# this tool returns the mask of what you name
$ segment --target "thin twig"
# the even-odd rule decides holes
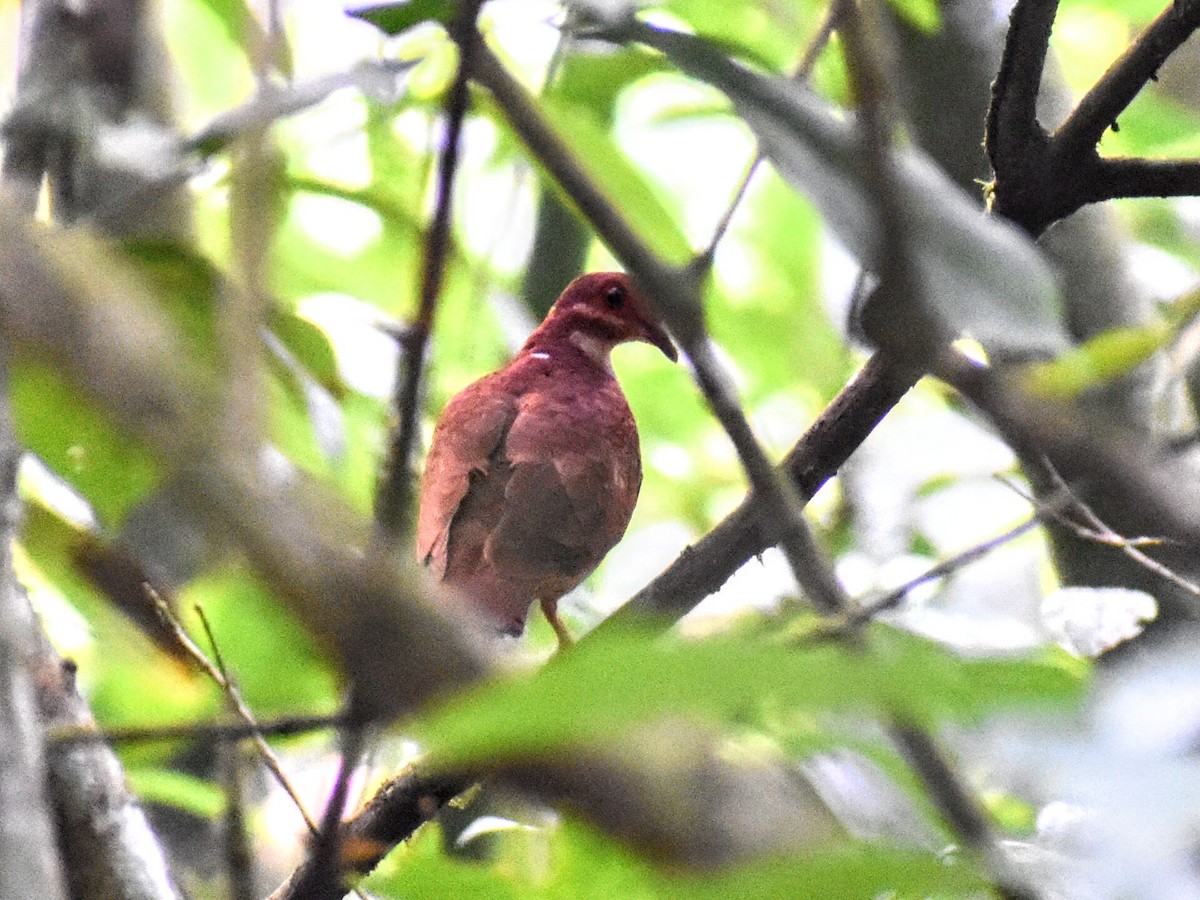
[[[201,722],[161,726],[133,726],[102,729],[95,727],[60,727],[49,730],[46,742],[50,748],[65,748],[82,744],[103,743],[115,745],[181,741],[214,743],[238,740],[259,735],[266,737],[289,737],[342,727],[346,720],[345,714],[332,715],[298,716],[269,721],[257,721],[246,723],[209,723]]]
[[[306,897],[327,892],[332,888],[342,889],[344,874],[340,859],[343,840],[342,820],[345,813],[351,779],[362,757],[366,739],[366,731],[363,726],[353,723],[342,730],[342,762],[305,867],[311,879],[307,887],[302,885],[297,896]]]
[[[179,643],[202,671],[224,691],[231,709],[239,716],[249,729],[247,736],[253,740],[259,755],[270,773],[293,802],[311,832],[315,833],[316,824],[307,812],[298,794],[283,771],[277,755],[267,742],[262,730],[234,682],[225,675],[223,662],[213,663],[191,638],[173,612],[156,592],[147,584],[146,589],[164,623],[174,634]],[[217,645],[202,610],[197,605],[196,610],[216,652]],[[112,732],[105,736],[112,738]]]
[[[245,799],[243,785],[241,747],[239,742],[230,741],[222,743],[219,756],[226,795],[225,814],[225,846],[230,894],[233,900],[250,900],[254,896],[253,860],[245,818]],[[197,604],[195,609],[212,650],[215,665],[224,682],[227,708],[237,716],[239,704],[234,700],[236,690],[210,623],[202,608]]]
[[[847,625],[851,627],[861,626],[881,613],[897,606],[914,590],[924,584],[950,575],[1007,544],[1041,524],[1043,514],[1049,515],[1049,509],[1039,512],[1003,533],[952,556],[933,566],[921,575],[877,598],[860,605],[847,619]]]
[[[449,33],[459,48],[460,59],[459,68],[445,104],[445,135],[440,154],[435,210],[427,233],[421,277],[419,310],[411,328],[410,339],[399,359],[393,405],[399,423],[392,431],[384,470],[376,496],[375,519],[381,534],[386,540],[397,542],[409,533],[413,488],[412,457],[421,420],[421,386],[428,344],[432,331],[450,246],[454,180],[459,159],[461,134],[469,103],[469,80],[472,69],[472,58],[479,45],[475,24],[483,0],[463,0],[457,7]]]
[[[599,626],[598,631],[618,628],[634,619],[657,622],[666,627],[685,615],[706,597],[718,590],[741,566],[773,544],[770,530],[762,526],[766,508],[751,494],[742,504]],[[903,367],[885,352],[876,353],[837,395],[788,453],[780,468],[795,484],[806,501],[841,467],[862,442],[920,377],[920,372]]]
[[[742,176],[726,209],[714,228],[713,234],[707,247],[697,255],[698,264],[708,268],[712,266],[717,249],[727,232],[734,216],[741,204],[757,171],[765,157],[760,149],[756,149],[753,157]],[[809,43],[792,75],[793,80],[803,83],[807,81],[821,52],[828,44],[836,28],[839,4],[835,1],[829,5],[816,33]]]
[[[1114,547],[1133,561],[1194,597],[1200,598],[1200,586],[1183,577],[1141,550],[1140,546],[1164,544],[1164,539],[1142,537],[1128,538],[1121,535],[1108,526],[1083,499],[1075,493],[1053,464],[1046,460],[1042,460],[1045,470],[1054,482],[1058,490],[1064,492],[1072,501],[1074,509],[1084,517],[1090,527],[1083,526],[1061,515],[1054,518],[1082,539]]]
[[[1000,845],[983,809],[968,786],[964,784],[932,738],[926,731],[902,720],[894,720],[888,731],[910,767],[920,780],[940,814],[966,848],[979,857],[992,873],[995,889],[1004,900],[1036,900],[1037,894],[1020,882]]]

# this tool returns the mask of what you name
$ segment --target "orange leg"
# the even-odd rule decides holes
[[[539,603],[547,621],[557,636],[560,652],[572,646],[575,642],[559,618],[557,612],[557,600],[543,600]]]

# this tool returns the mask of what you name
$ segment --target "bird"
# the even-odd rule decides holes
[[[533,603],[537,601],[563,649],[573,642],[557,613],[557,601],[580,584],[624,535],[640,492],[642,474],[638,431],[629,405],[611,367],[611,350],[620,343],[640,340],[656,347],[673,362],[679,357],[670,337],[628,275],[617,271],[583,274],[568,285],[510,363],[469,385],[449,401],[435,426],[421,486],[415,544],[419,560],[465,606],[498,632],[519,637]]]

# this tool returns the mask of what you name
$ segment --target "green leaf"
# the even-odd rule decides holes
[[[987,889],[978,872],[962,862],[947,861],[929,853],[881,845],[849,844],[813,852],[773,858],[707,871],[662,869],[648,862],[617,841],[570,817],[548,831],[548,859],[535,857],[536,863],[505,852],[489,866],[447,857],[436,829],[426,829],[389,859],[366,884],[371,891],[404,898],[467,897],[575,898],[579,900],[657,900],[661,898],[710,898],[714,900],[793,897],[820,900],[835,897],[924,896],[966,896]]]
[[[809,0],[800,3],[766,4],[705,0],[669,0],[661,5],[672,14],[686,22],[694,31],[768,68],[778,70],[790,65],[811,36],[812,30],[821,19],[823,9],[820,4]]]
[[[157,462],[131,431],[125,428],[81,389],[66,380],[55,368],[35,360],[19,357],[10,366],[10,395],[17,439],[86,499],[103,525],[112,528],[121,521],[131,506],[144,497],[163,477]]]
[[[1173,338],[1174,332],[1166,322],[1156,321],[1147,325],[1116,328],[1105,331],[1053,359],[1029,364],[1022,374],[1022,383],[1030,393],[1047,399],[1070,400],[1089,390],[1107,383],[1128,373],[1146,361]]]
[[[565,104],[552,98],[545,98],[538,107],[556,133],[563,139],[577,162],[599,188],[613,208],[620,210],[624,217],[648,246],[665,261],[682,265],[690,259],[692,251],[680,227],[664,207],[646,178],[616,146],[609,131],[582,107]],[[508,131],[508,123],[492,104],[480,106],[492,110],[493,117]],[[563,195],[567,202],[571,203],[570,197]]]
[[[129,767],[127,773],[131,789],[142,801],[166,805],[185,811],[202,818],[214,821],[220,817],[226,805],[223,790],[217,785],[195,776],[170,769]]]
[[[723,638],[683,643],[628,632],[586,640],[532,676],[497,679],[473,688],[414,722],[411,731],[442,765],[473,765],[545,754],[558,748],[586,746],[626,733],[632,725],[663,715],[692,715],[724,721],[764,703],[810,711],[837,710],[885,716],[900,715],[921,722],[949,717],[969,721],[1003,708],[1026,703],[1061,703],[1077,696],[1080,676],[1064,667],[1065,653],[1024,659],[963,659],[930,641],[877,626],[865,651],[856,653],[828,643],[798,650],[778,643]]]
[[[615,110],[617,99],[621,92],[640,79],[648,75],[670,70],[661,55],[651,53],[639,47],[633,46],[606,51],[576,50],[566,55],[560,71],[548,93],[565,104],[586,109],[599,122],[610,121]]]
[[[220,654],[250,707],[259,715],[268,715],[336,709],[338,699],[337,680],[326,658],[310,636],[266,590],[252,574],[241,568],[231,567],[204,575],[188,584],[180,593],[179,606],[188,613],[185,622],[193,636],[203,633],[191,611],[198,607],[202,609],[212,629]],[[281,677],[280,664],[286,659],[286,677]],[[201,646],[207,648],[207,640],[198,639]]]
[[[785,897],[824,900],[831,897],[928,896],[970,896],[986,890],[988,883],[980,874],[964,863],[949,863],[930,853],[882,845],[861,844],[765,861],[709,876],[676,877],[665,882],[661,896],[719,900],[731,897],[747,900]]]
[[[895,188],[905,222],[906,246],[923,290],[920,299],[949,335],[967,333],[996,354],[1050,354],[1068,346],[1057,306],[1057,292],[1050,270],[1029,238],[1007,222],[988,217],[923,153],[910,146],[893,149]],[[765,78],[737,65],[697,37],[646,27],[638,29],[637,37],[667,54],[686,72],[723,90],[759,139],[761,147],[786,180],[815,204],[829,227],[869,270],[884,270],[884,239],[877,201],[879,175],[868,162],[852,120],[836,112],[821,99],[790,79]]]
[[[371,23],[388,35],[396,35],[424,22],[432,21],[448,27],[453,16],[455,5],[451,0],[404,0],[404,2],[381,3],[348,11],[349,15]]]
[[[926,33],[932,33],[937,31],[941,24],[940,8],[934,0],[888,0],[889,5],[900,17],[919,30]]]
[[[297,362],[334,397],[342,396],[346,389],[341,379],[332,345],[328,337],[317,325],[302,317],[274,306],[270,311],[270,329]]]
[[[310,295],[328,292],[346,294],[368,302],[396,316],[410,303],[414,293],[411,284],[423,242],[420,222],[389,189],[373,187],[357,191],[301,178],[292,180],[293,197],[289,215],[285,219],[271,251],[271,290],[281,299],[294,303]],[[381,226],[379,233],[348,253],[326,244],[308,228],[306,217],[323,215],[329,219],[342,215],[353,216],[352,222],[376,220]]]
[[[844,385],[853,360],[822,305],[821,269],[823,256],[821,222],[814,209],[773,173],[764,170],[744,203],[743,213],[726,240],[737,241],[756,276],[734,293],[728,290],[722,302],[707,302],[705,308],[710,328],[722,347],[729,351],[748,380],[741,390],[748,403],[755,403],[784,386],[791,392],[814,395],[813,406],[824,406]],[[773,349],[769,354],[761,351],[767,345]]]
[[[241,0],[179,0],[162,6],[164,28],[170,45],[173,70],[178,72],[183,88],[178,94],[186,101],[187,120],[191,127],[244,101],[255,89],[247,42],[258,25]]]

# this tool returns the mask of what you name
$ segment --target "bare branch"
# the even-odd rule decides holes
[[[393,406],[399,423],[391,433],[384,469],[376,497],[375,520],[383,536],[395,542],[410,532],[413,486],[412,457],[421,420],[420,390],[428,343],[432,330],[451,241],[450,237],[454,182],[460,151],[460,138],[469,102],[469,80],[478,46],[476,23],[482,0],[465,0],[457,5],[450,33],[458,46],[460,57],[458,73],[446,99],[445,114],[445,134],[439,159],[436,206],[427,234],[421,279],[419,308],[399,360]]]
[[[1075,493],[1052,464],[1047,461],[1045,467],[1060,491],[1072,501],[1073,508],[1083,516],[1091,527],[1083,526],[1062,515],[1055,515],[1056,519],[1082,539],[1105,544],[1116,548],[1133,561],[1177,587],[1194,598],[1200,599],[1200,587],[1144,552],[1140,547],[1164,543],[1162,539],[1140,538],[1126,538],[1110,528],[1090,506]]]
[[[127,789],[120,761],[108,746],[98,744],[71,746],[52,746],[48,753],[49,784],[59,823],[59,840],[73,897],[120,897],[132,900],[176,900],[180,895],[173,885],[161,847],[142,810]],[[74,684],[74,668],[47,648],[37,658],[38,700],[47,728],[94,728],[94,720]]]
[[[997,892],[1005,900],[1037,900],[1038,894],[1024,884],[1008,860],[982,807],[927,732],[906,722],[896,721],[891,726],[890,733],[912,770],[917,774],[938,811],[966,848],[981,858],[993,875]]]
[[[1097,159],[1085,188],[1084,202],[1101,202],[1113,199],[1143,197],[1180,197],[1200,195],[1200,161],[1191,160],[1122,158]]]
[[[988,113],[985,143],[996,176],[988,191],[993,208],[1037,236],[1053,222],[1070,215],[1084,205],[1122,197],[1181,196],[1200,193],[1200,164],[1190,161],[1142,160],[1104,160],[1097,151],[1100,138],[1175,50],[1200,26],[1200,1],[1186,0],[1171,3],[1088,92],[1052,136],[1036,121],[1036,103],[1057,0],[1019,0],[1013,12],[1001,67],[993,88],[992,103]]]
[[[1183,44],[1200,25],[1200,3],[1195,0],[1172,0],[1163,11],[1138,37],[1091,88],[1053,135],[1056,153],[1067,159],[1076,158],[1092,151],[1106,131],[1133,100],[1148,81],[1152,80],[1168,57]]]
[[[634,618],[646,618],[670,624],[690,611],[706,597],[720,588],[742,565],[771,546],[771,532],[761,526],[767,512],[752,494],[742,504],[618,610],[598,630],[618,627]],[[871,431],[917,381],[921,373],[904,366],[884,353],[876,353],[828,406],[787,455],[781,466],[805,498],[810,498],[840,468]]]
[[[341,838],[342,846],[351,852],[343,852],[342,864],[345,875],[365,875],[372,871],[392,849],[412,836],[416,829],[429,820],[449,801],[475,784],[473,778],[456,775],[423,775],[416,771],[410,771],[391,780],[377,792],[363,809],[343,826]],[[339,900],[346,893],[337,886],[328,886],[314,891],[314,863],[311,856],[278,888],[270,895],[270,900]]]
[[[12,545],[20,512],[16,478],[20,452],[14,435],[7,394],[8,380],[6,358],[0,369],[0,567],[0,785],[0,897],[44,897],[48,900],[60,900],[66,896],[57,839],[47,791],[43,722],[39,721],[35,676],[32,664],[41,639],[28,598],[18,584],[12,565]]]
[[[1058,7],[1058,0],[1018,0],[1010,16],[1009,30],[997,75],[992,88],[992,98],[986,119],[985,146],[995,166],[997,159],[1020,161],[1031,145],[1043,142],[1047,136],[1037,119],[1037,101],[1049,46],[1051,31]]]

